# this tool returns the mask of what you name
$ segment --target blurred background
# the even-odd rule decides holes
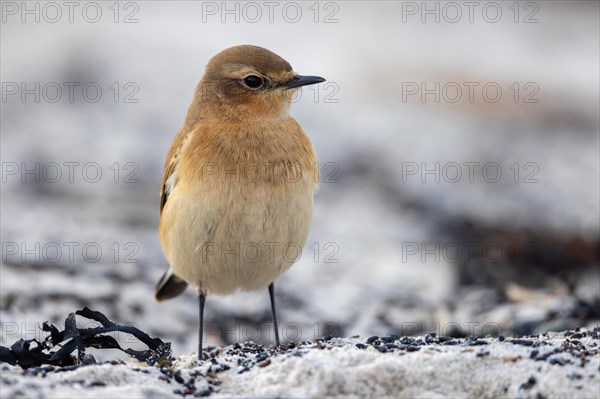
[[[587,1],[517,2],[267,2],[216,2],[160,1],[52,3],[2,1],[1,50],[1,151],[2,163],[1,220],[2,263],[0,275],[1,345],[45,335],[38,328],[44,320],[61,325],[68,314],[87,305],[117,322],[133,324],[150,334],[173,342],[175,354],[187,354],[197,347],[197,303],[191,288],[182,297],[160,304],[153,301],[153,287],[167,266],[157,238],[159,190],[167,149],[183,121],[195,87],[209,58],[230,45],[253,44],[268,48],[289,61],[298,73],[324,76],[328,82],[305,89],[296,97],[291,111],[313,141],[319,157],[321,178],[310,236],[300,261],[276,283],[281,331],[285,341],[331,336],[438,333],[457,336],[537,333],[597,324],[600,319],[599,78],[599,3]],[[208,345],[250,340],[271,344],[270,310],[267,291],[208,298],[206,310]]]

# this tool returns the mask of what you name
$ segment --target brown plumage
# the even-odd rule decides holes
[[[162,248],[171,267],[157,285],[156,298],[162,300],[179,295],[189,283],[195,290],[200,300],[201,330],[204,299],[207,294],[228,294],[240,290],[259,290],[269,287],[274,318],[273,282],[297,260],[308,234],[313,204],[313,193],[318,184],[317,160],[310,140],[289,112],[294,89],[304,85],[322,82],[324,78],[296,75],[288,62],[266,49],[246,45],[226,49],[211,59],[197,88],[183,126],[173,141],[167,157],[161,192],[161,214],[159,232]]]

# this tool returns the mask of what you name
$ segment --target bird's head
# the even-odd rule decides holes
[[[202,119],[241,119],[245,120],[258,119],[279,119],[288,117],[294,91],[299,87],[322,82],[326,79],[316,76],[302,76],[294,72],[290,64],[278,55],[264,48],[248,45],[242,45],[229,48],[216,55],[209,61],[204,74],[196,89],[194,101],[190,109],[201,114]]]

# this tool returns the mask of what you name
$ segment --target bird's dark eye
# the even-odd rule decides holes
[[[258,89],[263,86],[264,82],[264,80],[260,77],[253,75],[249,75],[243,79],[244,85],[251,89]]]

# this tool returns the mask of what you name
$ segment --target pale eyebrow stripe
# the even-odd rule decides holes
[[[262,76],[263,74],[253,68],[250,67],[244,64],[228,64],[223,66],[223,71],[239,77],[245,76],[248,74],[257,74]]]

